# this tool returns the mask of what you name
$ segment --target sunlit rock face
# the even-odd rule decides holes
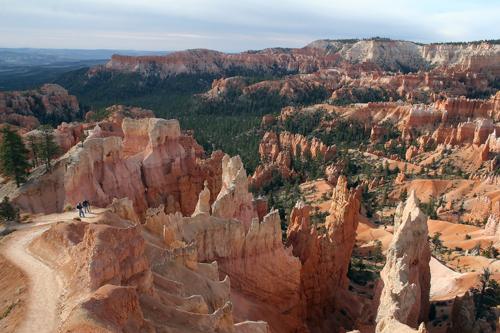
[[[386,263],[381,273],[383,288],[378,309],[376,332],[393,332],[393,329],[398,328],[411,332],[413,328],[417,328],[420,323],[427,321],[429,310],[430,272],[429,264],[430,258],[430,252],[428,240],[427,216],[418,208],[418,199],[412,190],[404,206],[399,206],[394,235],[386,256]],[[425,331],[423,324],[418,328],[419,333]]]
[[[111,203],[113,199],[127,197],[131,199],[137,212],[143,212],[148,208],[164,204],[167,211],[171,212],[180,211],[186,214],[192,214],[198,201],[198,195],[205,181],[211,193],[219,193],[221,186],[221,162],[223,154],[215,151],[210,158],[202,159],[203,151],[191,136],[181,133],[178,121],[151,118],[137,119],[124,118],[122,122],[123,139],[118,135],[101,136],[97,135],[90,135],[83,144],[78,144],[54,162],[53,171],[37,176],[15,192],[12,197],[23,210],[30,212],[53,212],[62,211],[66,205],[74,206],[85,199],[89,200],[93,205],[103,207]],[[216,197],[210,197],[211,203]]]

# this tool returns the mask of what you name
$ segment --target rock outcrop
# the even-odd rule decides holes
[[[412,42],[377,39],[352,41],[319,40],[299,49],[267,49],[260,51],[245,52],[234,54],[225,54],[220,52],[200,49],[176,52],[163,56],[141,56],[137,57],[113,55],[111,59],[105,66],[96,68],[91,71],[92,75],[101,70],[108,70],[134,72],[148,75],[154,68],[161,77],[175,76],[181,74],[209,74],[226,75],[230,72],[239,72],[246,73],[251,72],[276,73],[308,73],[341,65],[356,64],[362,64],[368,67],[396,72],[411,69],[416,72],[420,70],[426,70],[433,66],[440,68],[453,68],[460,71],[472,71],[476,72],[489,71],[498,72],[498,65],[500,49],[497,45],[488,43],[456,45],[452,44],[434,45],[419,45]]]
[[[152,209],[147,212],[145,227],[163,238],[164,244],[169,248],[176,251],[180,251],[192,244],[197,252],[198,260],[205,262],[217,261],[220,272],[229,276],[231,280],[231,288],[249,297],[274,306],[276,310],[275,315],[279,316],[285,315],[290,321],[289,326],[297,328],[301,325],[301,309],[299,289],[300,279],[300,264],[299,260],[286,251],[281,241],[281,226],[278,212],[274,211],[265,216],[263,220],[259,222],[256,218],[252,220],[250,227],[247,232],[243,223],[234,219],[225,219],[213,216],[201,215],[190,217],[183,217],[179,214],[165,214],[163,209]]]
[[[479,326],[476,320],[476,314],[474,301],[472,296],[468,291],[461,297],[455,297],[452,308],[450,321],[451,325],[448,330],[449,332],[464,333],[471,333],[480,332]]]
[[[258,218],[252,202],[254,196],[248,192],[248,182],[246,172],[239,156],[231,157],[225,155],[222,160],[222,185],[221,190],[218,195],[212,206],[212,211],[214,216],[227,219],[234,218],[242,222],[248,231],[253,219]]]
[[[429,264],[430,258],[430,252],[428,240],[427,218],[418,207],[418,200],[413,190],[409,196],[400,217],[401,221],[395,230],[394,235],[386,256],[386,263],[381,273],[383,287],[377,314],[376,332],[395,332],[396,327],[412,332],[410,327],[417,328],[420,323],[427,321],[429,310],[430,272]],[[419,328],[418,332],[426,332],[423,323]]]
[[[268,183],[278,174],[287,179],[294,175],[294,172],[292,164],[293,160],[298,158],[303,159],[311,158],[315,159],[320,158],[326,161],[332,160],[336,153],[336,148],[334,145],[330,146],[326,145],[320,140],[316,138],[309,139],[299,134],[294,134],[286,131],[279,134],[279,135],[274,132],[266,132],[259,146],[259,153],[263,164],[258,166],[255,172],[251,177],[249,181],[250,185],[255,188],[259,188]]]
[[[178,121],[150,118],[136,120],[125,118],[122,124],[124,138],[117,136],[98,137],[90,136],[82,145],[78,144],[64,155],[55,161],[53,171],[41,174],[36,174],[34,179],[18,189],[12,197],[19,207],[28,212],[61,212],[66,205],[73,205],[85,199],[90,200],[92,205],[103,207],[111,203],[113,199],[127,197],[131,199],[137,212],[143,212],[149,207],[164,204],[167,211],[172,212],[178,211],[191,215],[195,209],[198,199],[198,195],[206,180],[211,193],[219,193],[221,186],[221,165],[222,153],[215,151],[209,159],[202,159],[202,150],[190,135],[181,134]],[[211,197],[212,203],[216,197]]]
[[[360,203],[360,189],[348,191],[345,177],[340,177],[332,196],[332,205],[324,226],[316,226],[310,222],[310,207],[301,202],[297,203],[290,215],[290,222],[287,231],[287,246],[291,247],[293,255],[299,258],[302,264],[301,269],[301,292],[304,298],[307,319],[313,325],[322,322],[339,310],[343,300],[339,297],[341,290],[346,290],[348,285],[347,271],[355,241]]]
[[[35,90],[4,92],[0,92],[0,123],[7,123],[31,130],[35,128],[41,123],[51,123],[56,124],[64,121],[68,122],[82,117],[77,98],[73,95],[69,95],[67,90],[60,86],[55,84],[46,84]]]
[[[179,249],[170,249],[146,242],[141,233],[141,227],[109,211],[99,214],[98,220],[93,223],[77,222],[56,224],[34,241],[31,247],[37,254],[62,273],[67,283],[67,289],[61,301],[62,307],[62,322],[59,329],[63,332],[136,332],[152,333],[177,331],[181,332],[268,333],[268,325],[264,322],[256,322],[246,321],[235,325],[230,300],[230,287],[229,278],[219,282],[217,263],[204,264],[198,262],[196,248],[189,246]]]
[[[204,183],[204,189],[200,192],[195,210],[192,215],[192,217],[199,215],[210,215],[210,191],[208,188],[208,184],[206,180]]]
[[[485,235],[494,236],[497,238],[497,242],[500,242],[500,217],[497,213],[492,213],[488,218],[484,230]]]
[[[252,205],[246,185],[246,177],[240,159],[226,156],[222,160],[223,178],[221,191],[212,206],[212,214],[194,214],[190,217],[185,217],[180,214],[166,214],[163,207],[147,210],[145,228],[160,236],[167,247],[178,251],[192,244],[196,247],[199,260],[206,262],[217,261],[219,270],[230,277],[232,288],[260,302],[273,305],[277,312],[273,314],[286,320],[288,327],[285,331],[290,332],[310,326],[340,327],[335,319],[346,298],[338,296],[347,291],[347,270],[354,245],[360,205],[360,189],[348,190],[346,177],[340,177],[333,192],[330,212],[322,231],[309,224],[309,208],[299,204],[293,210],[287,235],[287,249],[282,242],[281,220],[276,209],[258,220],[256,210]],[[246,223],[251,216],[250,225]]]

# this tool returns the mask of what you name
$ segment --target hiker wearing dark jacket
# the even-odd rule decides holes
[[[90,208],[90,204],[88,200],[84,200],[82,204],[83,208],[85,213],[91,213]]]
[[[76,207],[78,209],[79,213],[79,217],[85,217],[84,210],[83,212],[83,207],[81,203],[78,203]]]

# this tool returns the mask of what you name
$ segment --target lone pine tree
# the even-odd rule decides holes
[[[40,155],[41,160],[45,163],[48,172],[51,168],[51,159],[56,156],[59,150],[59,146],[55,143],[54,138],[53,131],[52,127],[48,126],[49,125],[45,125],[40,127],[41,132],[40,137],[39,146],[38,150]]]

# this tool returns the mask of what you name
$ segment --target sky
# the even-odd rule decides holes
[[[87,49],[116,49],[168,51],[196,48],[205,48],[231,52],[270,47],[301,47],[316,39],[334,39],[384,37],[422,42],[463,41],[500,38],[500,0],[300,0],[279,1],[275,0],[70,0],[0,0],[0,47],[64,48]]]

